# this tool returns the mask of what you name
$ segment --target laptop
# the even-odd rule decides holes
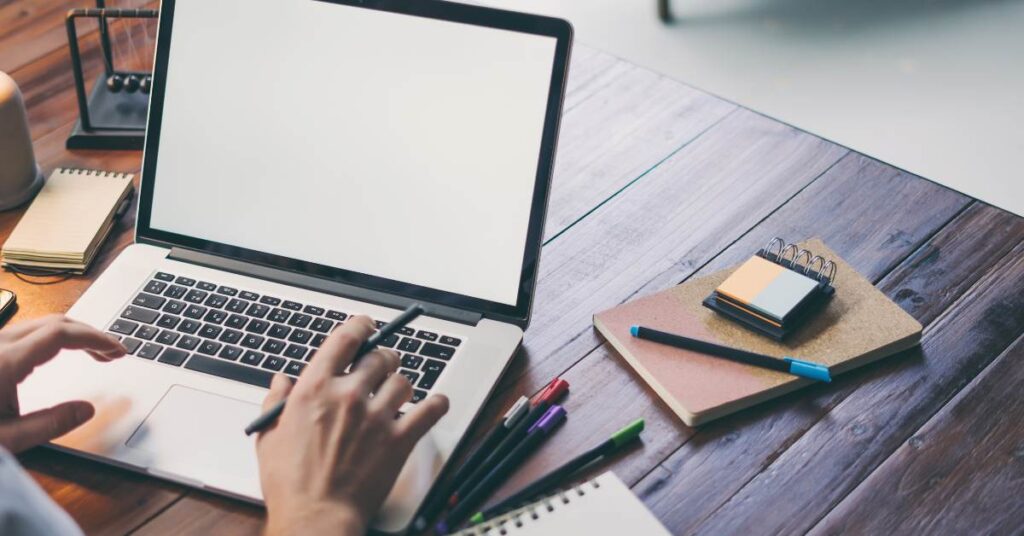
[[[120,337],[133,355],[101,365],[78,351],[67,351],[37,370],[20,388],[24,412],[72,399],[91,400],[98,412],[88,424],[52,443],[57,449],[244,501],[262,502],[253,441],[242,430],[257,415],[273,372],[298,377],[327,335],[358,313],[385,323],[415,301],[428,312],[384,344],[401,352],[401,371],[415,386],[411,405],[436,392],[448,396],[451,410],[415,449],[373,526],[380,531],[403,532],[513,357],[529,322],[571,42],[571,27],[563,20],[432,0],[162,0],[135,239],[71,308],[68,315]]]

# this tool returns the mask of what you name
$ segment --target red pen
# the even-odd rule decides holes
[[[531,408],[527,416],[518,423],[488,457],[462,482],[458,483],[458,487],[449,500],[449,505],[454,506],[459,502],[459,498],[473,489],[488,472],[506,457],[526,436],[528,431],[545,413],[548,409],[569,391],[569,383],[559,378],[555,378],[539,393],[531,401]]]

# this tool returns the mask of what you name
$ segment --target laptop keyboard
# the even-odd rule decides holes
[[[122,342],[130,354],[140,358],[268,388],[274,372],[282,371],[289,376],[297,377],[332,330],[351,318],[349,313],[296,302],[158,271],[154,276],[110,324],[107,330]],[[401,356],[400,372],[414,386],[412,402],[423,400],[434,386],[462,343],[459,338],[406,326],[398,333],[384,340],[381,346],[395,349]],[[385,321],[375,320],[377,329],[384,325]]]

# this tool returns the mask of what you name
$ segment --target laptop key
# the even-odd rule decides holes
[[[231,329],[226,329],[222,334],[219,339],[221,341],[230,344],[237,344],[239,340],[243,337],[243,333],[239,331]]]
[[[399,335],[395,334],[391,334],[383,339],[380,343],[380,347],[381,346],[388,348],[394,348],[399,340]]]
[[[418,356],[410,354],[404,354],[401,359],[401,367],[412,370],[418,370],[424,359],[423,357]]]
[[[274,324],[267,333],[268,336],[273,338],[282,339],[286,338],[292,329],[282,324]]]
[[[185,287],[177,285],[171,285],[165,291],[163,295],[171,299],[181,299],[189,290]]]
[[[284,370],[285,373],[294,377],[298,377],[302,372],[305,367],[305,363],[298,361],[289,361]]]
[[[334,326],[334,322],[325,318],[316,318],[310,326],[310,329],[322,333],[329,333]]]
[[[203,303],[207,297],[208,293],[204,291],[194,289],[191,290],[185,295],[184,300],[191,303],[198,304]]]
[[[269,306],[258,304],[252,304],[248,309],[246,313],[248,315],[257,318],[261,318],[265,317],[270,310]]]
[[[309,325],[312,320],[312,317],[306,314],[300,313],[294,313],[288,322],[289,325],[295,327],[304,328]]]
[[[224,296],[217,294],[210,294],[204,303],[208,306],[218,309],[222,307],[227,303],[228,299]]]
[[[213,292],[217,289],[217,285],[207,282],[201,281],[197,283],[196,287],[202,290],[207,291]]]
[[[284,353],[285,356],[293,359],[297,359],[301,360],[307,352],[307,348],[296,344],[289,344],[287,348]]]
[[[272,354],[276,355],[281,353],[285,348],[286,344],[282,341],[274,339],[268,339],[262,347],[262,351]]]
[[[418,385],[421,389],[431,389],[435,384],[441,373],[445,367],[445,363],[438,361],[428,359],[422,368],[423,376]]]
[[[162,330],[156,340],[156,342],[166,345],[173,345],[177,341],[181,334],[168,330]]]
[[[399,334],[407,336],[412,336],[415,334],[415,330],[410,327],[406,326],[401,328],[398,331]]]
[[[415,385],[420,376],[420,373],[405,369],[400,369],[399,373],[407,378],[411,385]]]
[[[379,320],[375,320],[373,321],[377,329],[379,329],[386,325],[386,322]]]
[[[302,344],[306,344],[310,340],[312,336],[312,332],[300,329],[295,329],[292,333],[288,340],[295,343]]]
[[[240,347],[235,346],[225,345],[218,355],[218,357],[229,360],[233,361],[237,360],[242,356],[243,351]]]
[[[169,300],[163,308],[164,312],[176,315],[181,314],[184,310],[187,305],[183,302],[175,300]]]
[[[135,306],[127,306],[121,316],[121,317],[126,319],[147,324],[151,324],[156,321],[159,316],[159,312]]]
[[[250,301],[254,301],[259,299],[259,295],[255,293],[247,291],[242,291],[239,296],[241,298]]]
[[[333,310],[329,310],[326,314],[327,318],[338,321],[343,321],[347,319],[347,314],[339,311]]]
[[[262,336],[254,334],[246,334],[240,342],[242,346],[253,349],[259,349],[262,345],[265,339]]]
[[[204,320],[209,323],[222,324],[229,314],[225,312],[218,310],[211,310],[205,315]]]
[[[414,352],[418,351],[422,343],[418,340],[411,338],[407,337],[403,337],[397,348],[399,350],[405,352]]]
[[[180,366],[188,358],[189,354],[188,352],[181,350],[172,348],[168,348],[163,353],[156,361],[174,366]]]
[[[271,321],[279,323],[283,323],[287,321],[291,314],[289,311],[280,308],[276,308],[272,310],[267,318]]]
[[[425,356],[446,360],[450,360],[455,353],[455,349],[450,347],[440,345],[428,342],[424,344],[419,353]]]
[[[280,371],[284,366],[286,361],[284,358],[275,356],[269,356],[263,363],[261,366],[262,368],[275,371]]]
[[[109,329],[113,332],[125,335],[132,335],[139,325],[140,324],[119,318],[112,323]]]
[[[166,288],[168,286],[166,282],[155,280],[151,280],[144,288],[144,292],[152,294],[161,294]]]
[[[270,323],[264,320],[252,319],[246,327],[246,331],[251,333],[262,334],[268,330]]]
[[[169,314],[163,314],[157,323],[158,327],[169,329],[174,329],[180,322],[182,318]]]
[[[195,285],[196,281],[193,279],[181,276],[174,281],[178,284],[190,287]]]
[[[183,333],[192,334],[196,333],[201,326],[201,323],[195,320],[187,319],[182,321],[179,325],[177,329]]]
[[[438,340],[438,335],[432,332],[420,330],[416,333],[416,337],[422,339],[432,342]]]
[[[153,326],[147,325],[142,325],[135,333],[135,337],[145,340],[151,340],[159,334],[159,329]]]
[[[233,298],[227,303],[226,308],[227,310],[233,313],[244,313],[249,304],[245,301],[237,298]]]
[[[223,295],[231,297],[238,295],[238,290],[234,288],[225,286],[219,286],[216,292]]]
[[[178,348],[191,351],[197,347],[201,341],[198,337],[196,337],[189,335],[185,335],[180,338],[176,346]]]
[[[138,351],[136,355],[145,359],[155,359],[160,353],[163,347],[157,344],[153,343],[145,343]]]
[[[231,328],[240,329],[244,328],[244,327],[249,320],[247,317],[237,314],[231,314],[225,322],[224,325]]]
[[[204,354],[211,355],[216,355],[219,351],[222,346],[222,344],[216,341],[211,340],[207,340],[202,342],[199,347],[198,351]]]
[[[319,348],[323,343],[326,339],[327,336],[323,334],[318,334],[313,337],[309,344],[315,348]]]
[[[282,301],[278,298],[268,296],[264,296],[259,299],[260,303],[271,306],[278,306]]]
[[[426,391],[419,389],[413,389],[413,395],[411,401],[413,403],[417,403],[425,399],[427,395]]]
[[[237,364],[221,359],[207,357],[203,355],[196,354],[189,359],[184,368],[246,383],[265,388],[269,387],[272,374],[255,368]]]
[[[263,353],[252,350],[246,350],[242,357],[240,361],[243,363],[254,366],[258,366],[262,361],[265,356]]]
[[[281,307],[294,311],[299,311],[303,308],[302,304],[292,301],[287,300],[282,303]]]
[[[216,325],[208,324],[204,324],[202,328],[199,332],[199,336],[209,339],[215,339],[219,336],[223,329],[222,327]]]
[[[303,312],[315,316],[320,316],[324,314],[325,310],[320,307],[310,305],[306,305],[303,309]]]
[[[158,272],[153,276],[157,279],[162,281],[169,282],[174,280],[174,276],[171,274],[163,272]]]
[[[448,336],[441,336],[439,342],[446,345],[458,347],[461,343],[460,339]]]
[[[188,306],[183,313],[184,316],[195,319],[200,319],[207,313],[207,308],[202,306],[193,304]]]
[[[143,343],[141,340],[135,338],[129,337],[125,337],[121,342],[125,347],[128,354],[134,354],[136,351]]]

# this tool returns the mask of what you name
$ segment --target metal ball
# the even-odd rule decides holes
[[[108,89],[112,92],[116,93],[121,91],[124,86],[125,80],[121,75],[115,73],[109,76],[106,81],[106,85]]]
[[[125,78],[124,87],[127,92],[132,93],[138,90],[141,84],[141,80],[140,77],[134,74],[130,74]]]
[[[143,77],[140,83],[139,90],[144,94],[149,94],[151,89],[152,81],[152,77],[147,75],[147,76]]]

